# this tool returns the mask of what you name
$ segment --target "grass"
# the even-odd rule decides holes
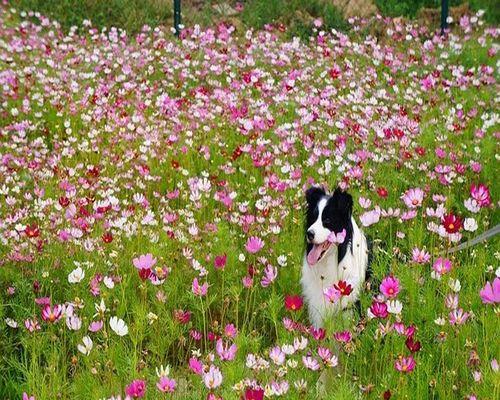
[[[188,361],[193,355],[207,367],[212,363],[222,370],[223,382],[213,392],[227,400],[240,397],[233,387],[250,379],[263,386],[286,381],[290,387],[282,399],[314,399],[320,397],[322,378],[327,381],[325,399],[380,399],[387,390],[397,399],[499,398],[499,375],[489,364],[500,357],[498,309],[482,302],[478,292],[496,275],[499,239],[449,256],[454,268],[440,280],[431,278],[432,264],[450,246],[449,240],[429,230],[429,223],[441,220],[427,216],[426,209],[438,207],[433,195],[445,196],[443,208],[478,223],[476,234],[462,230],[463,241],[499,222],[497,165],[498,125],[496,118],[496,57],[489,52],[495,39],[477,24],[468,35],[458,29],[430,50],[426,30],[410,41],[396,34],[384,44],[355,34],[364,28],[350,30],[350,39],[328,35],[323,43],[288,41],[276,29],[243,38],[223,32],[188,33],[184,41],[175,40],[166,32],[149,32],[141,38],[129,39],[83,32],[71,37],[33,17],[34,25],[2,7],[0,14],[0,33],[6,46],[0,46],[2,102],[0,106],[1,201],[0,282],[0,399],[19,399],[24,391],[40,400],[109,398],[123,392],[134,378],[147,381],[146,398],[202,399],[210,393],[199,376],[189,370]],[[302,292],[299,284],[303,255],[303,190],[312,180],[332,187],[348,181],[358,219],[365,211],[357,201],[364,196],[374,207],[407,209],[400,196],[410,188],[423,188],[426,196],[414,219],[384,218],[363,230],[378,241],[374,251],[372,287],[361,294],[362,315],[329,321],[323,341],[301,330],[287,330],[283,318],[308,326],[306,307],[294,312],[284,308],[284,296]],[[389,273],[400,279],[402,312],[384,319],[361,320],[379,292],[379,284]],[[416,327],[415,339],[421,342],[414,371],[406,375],[393,368],[398,356],[410,356],[404,336],[384,328],[399,321]],[[54,323],[44,322],[35,299],[48,297],[53,304],[73,304],[83,326],[78,330],[69,329],[65,317]],[[169,271],[164,283],[158,286],[140,278],[132,260],[149,252]],[[284,16],[281,2],[255,2],[242,13],[255,26]],[[445,299],[453,293],[448,280],[460,280],[459,307],[471,315],[464,324],[451,325]],[[488,185],[493,204],[474,213],[464,207],[473,183]],[[286,366],[276,366],[269,358],[270,347],[294,343],[301,335],[309,339],[306,348],[286,357]],[[339,366],[312,371],[302,363],[308,353],[319,360],[319,346],[329,348],[339,359]],[[158,393],[156,386],[159,365],[169,365],[178,387],[172,395]],[[222,361],[211,339],[213,334],[238,347],[233,361]],[[113,315],[125,320],[130,332],[122,337],[113,332],[108,322]],[[265,247],[254,255],[244,248],[249,236],[262,237]],[[422,265],[410,261],[413,248],[427,249],[432,259]],[[336,11],[311,2],[309,13],[331,12],[325,23],[335,27]],[[249,353],[265,358],[270,366],[252,370],[246,365]],[[207,296],[198,297],[192,293],[193,278],[209,283]],[[333,333],[345,329],[353,334],[352,342],[342,345],[333,340]],[[276,268],[277,276],[267,288],[260,283],[269,264]],[[81,283],[70,283],[67,276],[79,265],[86,273]],[[92,337],[93,348],[87,356],[77,349],[84,336]],[[178,309],[192,312],[190,321],[183,325],[175,315]],[[384,137],[387,128],[403,130],[404,139]],[[215,255],[228,255],[224,270],[214,268]],[[87,326],[96,319],[105,321],[100,332],[88,332]],[[30,333],[23,324],[36,317],[41,329]],[[423,80],[431,74],[437,82],[431,89],[423,90]],[[239,332],[233,339],[224,334],[226,325],[233,324]],[[392,20],[388,26],[395,32],[407,28]],[[27,236],[27,225],[39,228],[39,235]],[[253,274],[253,286],[245,287],[241,280]],[[75,22],[81,12],[84,3],[74,5]],[[18,323],[16,330],[3,322],[8,318]],[[103,313],[95,309],[102,299],[107,308]],[[376,190],[382,186],[389,191],[384,199]],[[105,232],[113,234],[110,244],[103,239]],[[435,324],[437,317],[445,317],[445,325]],[[439,175],[440,167],[450,167],[450,172]],[[278,256],[286,256],[286,265],[280,266]],[[335,64],[342,74],[332,78]],[[144,6],[143,15],[155,15]],[[72,233],[64,241],[60,232]]]

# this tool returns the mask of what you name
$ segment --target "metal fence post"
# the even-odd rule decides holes
[[[441,0],[441,35],[444,35],[446,30],[448,26],[447,20],[448,18],[448,0]]]
[[[181,0],[174,0],[174,22],[175,36],[179,36],[180,31],[181,17]]]

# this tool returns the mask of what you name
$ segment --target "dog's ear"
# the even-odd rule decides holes
[[[336,211],[345,215],[351,216],[353,208],[353,201],[352,197],[349,193],[342,191],[339,187],[334,192],[332,196],[332,202]]]
[[[309,206],[317,203],[320,199],[320,198],[326,194],[323,188],[322,187],[312,186],[305,192],[306,201]]]

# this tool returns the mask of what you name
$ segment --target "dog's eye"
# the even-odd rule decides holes
[[[325,224],[329,224],[331,222],[330,219],[331,218],[325,218],[324,222]]]

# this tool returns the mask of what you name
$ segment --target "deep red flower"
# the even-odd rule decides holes
[[[107,232],[102,235],[102,239],[104,243],[111,243],[113,239],[111,232]]]
[[[379,187],[377,190],[378,195],[383,198],[386,198],[388,196],[388,192],[386,188],[383,187]]]
[[[458,216],[452,213],[448,213],[442,217],[441,221],[446,231],[446,232],[451,234],[456,233],[462,228],[462,219]]]
[[[264,390],[260,388],[255,389],[251,388],[247,388],[245,391],[244,398],[244,400],[263,400],[264,396]]]
[[[353,290],[352,286],[345,281],[341,280],[336,284],[334,284],[334,288],[340,292],[341,296],[347,296],[351,294]]]
[[[62,207],[66,207],[70,204],[70,200],[66,197],[65,196],[61,196],[58,201],[59,201],[59,203]]]
[[[152,273],[151,269],[147,268],[142,268],[144,269],[138,269],[138,273],[140,278],[144,281],[148,279],[151,275]]]
[[[285,298],[285,309],[293,311],[297,311],[301,309],[303,305],[303,300],[301,296],[297,295],[286,295]]]
[[[321,328],[319,328],[317,329],[312,326],[309,328],[309,332],[314,339],[319,341],[324,339],[326,335],[326,333],[325,329]]]
[[[407,347],[412,353],[416,353],[417,352],[421,349],[421,344],[419,341],[415,341],[413,337],[414,336],[410,336],[406,339],[405,343]]]
[[[186,311],[179,309],[178,310],[174,310],[174,319],[181,323],[182,324],[186,324],[190,321],[191,317],[191,313],[190,311]]]
[[[40,235],[40,231],[37,225],[35,224],[31,224],[33,225],[28,225],[25,229],[25,231],[26,235],[30,238],[38,237]]]
[[[383,394],[383,396],[382,396],[384,400],[388,400],[390,399],[392,395],[390,390],[386,390]]]

